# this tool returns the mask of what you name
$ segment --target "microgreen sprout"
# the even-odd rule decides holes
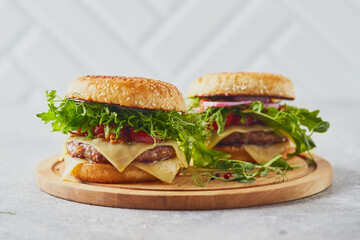
[[[237,160],[222,159],[218,161],[215,168],[209,171],[201,172],[196,173],[193,177],[193,181],[196,186],[204,187],[213,179],[220,180],[226,182],[231,182],[236,181],[240,183],[250,183],[255,181],[257,177],[266,177],[271,170],[279,175],[275,180],[275,182],[283,182],[287,181],[286,171],[302,166],[300,165],[290,165],[284,160],[280,154],[278,154],[273,158],[269,161],[263,165]],[[223,177],[217,176],[213,173],[219,171],[226,171],[231,173],[231,178],[227,179]]]

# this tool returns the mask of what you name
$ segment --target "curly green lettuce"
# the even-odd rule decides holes
[[[115,133],[118,138],[122,128],[127,127],[133,127],[135,132],[143,131],[155,139],[162,140],[170,140],[179,142],[179,146],[183,149],[189,163],[192,157],[196,163],[200,161],[210,163],[217,159],[229,157],[223,153],[207,149],[204,143],[206,139],[206,126],[200,122],[197,114],[182,114],[175,111],[151,110],[122,107],[102,103],[78,101],[71,99],[61,98],[56,95],[56,91],[46,91],[46,95],[49,109],[45,112],[37,114],[40,119],[46,123],[51,123],[52,131],[66,134],[70,131],[77,131],[81,129],[82,134],[87,132],[89,139],[93,137],[93,129],[98,125],[105,125],[105,134]]]
[[[329,122],[323,121],[321,117],[319,117],[319,110],[311,111],[303,108],[299,108],[285,104],[280,108],[278,109],[274,107],[264,108],[264,104],[259,101],[255,101],[249,106],[240,105],[229,108],[225,107],[211,107],[204,109],[204,111],[200,113],[199,121],[209,125],[209,131],[213,130],[212,123],[215,121],[218,127],[217,131],[220,135],[224,130],[227,116],[230,112],[237,116],[241,116],[244,121],[246,116],[247,116],[260,121],[273,128],[276,134],[283,134],[292,140],[296,146],[296,151],[288,155],[289,157],[312,150],[316,146],[311,137],[314,133],[323,133],[327,131],[330,126]],[[188,99],[189,111],[200,106],[200,98],[196,97]]]

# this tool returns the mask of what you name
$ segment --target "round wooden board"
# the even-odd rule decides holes
[[[205,187],[199,187],[195,186],[190,175],[186,174],[176,177],[172,184],[163,183],[158,181],[154,182],[130,184],[100,184],[64,181],[61,180],[61,175],[64,169],[64,163],[58,161],[57,156],[55,156],[42,161],[37,167],[36,172],[37,184],[44,191],[52,195],[65,199],[78,202],[96,205],[115,207],[142,209],[173,210],[201,210],[235,208],[263,205],[282,202],[293,200],[309,196],[317,193],[325,189],[331,185],[333,172],[330,163],[320,157],[315,156],[316,161],[316,165],[308,167],[305,161],[302,157],[295,157],[289,160],[290,165],[301,164],[301,167],[287,172],[288,181],[279,183],[274,181],[277,176],[274,172],[263,178],[258,178],[255,182],[251,183],[223,182],[218,180],[212,181]]]

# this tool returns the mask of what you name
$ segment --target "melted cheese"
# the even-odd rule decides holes
[[[132,142],[131,144],[111,144],[108,142],[98,138],[93,139],[89,139],[85,137],[72,137],[67,140],[67,142],[74,141],[90,145],[100,152],[120,173],[130,164],[131,164],[149,173],[159,179],[163,181],[171,183],[179,170],[183,167],[188,167],[185,155],[176,142],[172,141],[160,143],[156,145],[136,142]],[[164,161],[160,161],[153,163],[140,163],[136,162],[132,163],[139,155],[148,150],[160,145],[172,146],[176,153],[176,158]],[[66,154],[65,158],[66,168],[61,179],[67,180],[80,164],[88,161],[81,159],[68,157]]]
[[[260,164],[263,164],[269,161],[276,155],[283,152],[291,147],[291,145],[289,141],[287,141],[283,143],[278,143],[265,146],[253,145],[244,145],[242,146],[255,161]]]
[[[134,166],[135,166],[148,173],[154,176],[160,180],[165,182],[170,183],[172,182],[176,175],[182,167],[181,161],[177,158],[173,158],[173,159],[163,161],[159,161],[152,163],[146,163],[134,162],[130,164]]]
[[[74,172],[75,172],[78,166],[79,168],[82,164],[87,162],[86,160],[77,158],[74,158],[67,154],[63,158],[65,162],[65,169],[64,171],[61,179],[64,180],[73,180],[75,179],[71,177]]]
[[[115,144],[111,144],[107,141],[103,141],[101,138],[89,139],[85,137],[71,137],[66,141],[75,141],[90,145],[100,152],[105,158],[121,172],[138,156],[144,152],[157,146],[165,145],[168,146],[172,146],[175,150],[177,156],[183,164],[184,168],[188,166],[184,153],[180,150],[177,143],[173,141],[164,142],[156,145],[137,142],[133,142],[130,144],[123,144],[119,143]]]
[[[253,131],[273,131],[273,128],[272,128],[268,126],[261,125],[243,126],[237,126],[233,125],[225,128],[223,133],[219,134],[215,131],[213,133],[209,138],[207,145],[210,148],[212,148],[216,146],[216,144],[220,142],[221,140],[235,132],[245,133]]]
[[[292,147],[291,143],[288,140],[287,142],[268,145],[267,146],[253,145],[242,145],[249,155],[258,163],[262,164],[272,159],[276,155],[283,152],[283,151]],[[274,130],[271,127],[262,125],[254,125],[250,126],[230,126],[225,128],[223,133],[219,134],[215,132],[211,135],[208,141],[207,146],[211,148],[215,147],[220,141],[235,132],[246,133],[254,131],[263,131],[268,132]]]

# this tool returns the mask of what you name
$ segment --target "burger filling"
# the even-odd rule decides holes
[[[228,152],[236,153],[241,152],[238,156],[231,154],[233,158],[245,161],[254,161],[259,163],[263,163],[269,161],[277,154],[285,150],[289,149],[291,145],[287,137],[279,133],[279,131],[275,132],[273,127],[268,125],[263,119],[252,112],[250,105],[255,101],[261,101],[264,107],[261,111],[264,115],[267,113],[269,106],[279,110],[283,108],[276,100],[268,98],[250,97],[223,97],[218,99],[214,98],[205,99],[201,99],[195,111],[200,112],[203,117],[205,122],[208,122],[208,127],[211,133],[208,139],[207,146],[212,149]]]
[[[182,167],[186,167],[187,163],[184,155],[175,141],[162,141],[152,137],[143,131],[139,131],[135,132],[134,128],[127,126],[121,129],[118,135],[111,131],[106,134],[104,125],[97,125],[91,131],[92,138],[87,138],[90,134],[86,131],[70,131],[70,137],[65,143],[65,149],[66,151],[65,160],[67,159],[66,169],[64,172],[63,179],[66,179],[76,167],[83,163],[89,162],[93,164],[111,164],[121,172],[129,165],[134,166],[148,173],[165,182],[171,182]]]
[[[257,145],[264,146],[279,143],[283,143],[289,141],[286,137],[282,135],[278,135],[274,132],[272,128],[268,127],[262,122],[256,119],[252,118],[248,116],[242,117],[234,114],[230,112],[226,115],[226,119],[224,125],[224,133],[230,128],[234,129],[232,130],[230,135],[224,134],[226,135],[221,134],[221,140],[217,142],[216,146],[232,146],[253,145]],[[214,134],[218,135],[217,134],[218,126],[216,122],[213,122],[212,126],[214,130]],[[262,132],[262,129],[267,130]]]
[[[94,163],[111,164],[106,157],[93,147],[91,145],[75,141],[70,141],[66,143],[67,152],[71,157],[76,158],[85,159]],[[134,162],[153,163],[151,162],[167,160],[176,157],[176,153],[173,147],[165,145],[161,145],[156,147],[152,149],[147,150],[135,158]]]
[[[133,128],[127,127],[122,129],[118,137],[117,137],[115,133],[105,134],[105,125],[99,125],[94,128],[92,133],[94,137],[108,142],[113,145],[116,144],[130,144],[134,142],[153,144],[155,142],[162,142],[159,140],[153,138],[143,131],[135,132]],[[104,155],[91,145],[77,141],[70,141],[66,142],[66,151],[71,157],[76,158],[85,159],[93,163],[111,164],[107,158]],[[133,162],[150,163],[167,160],[176,157],[176,152],[172,146],[163,145],[157,146],[142,153],[133,160]],[[74,131],[70,132],[71,137],[79,137],[88,136],[87,132],[82,133],[81,129],[78,131]]]

